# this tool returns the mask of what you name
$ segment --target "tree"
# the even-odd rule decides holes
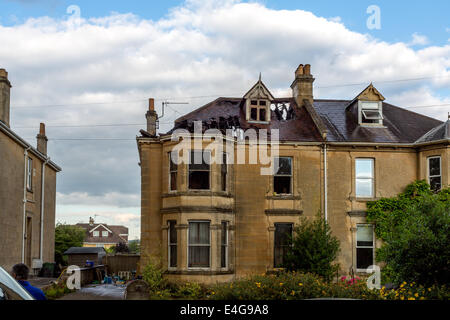
[[[140,241],[138,240],[130,240],[128,244],[129,252],[135,254],[139,254],[140,252]]]
[[[449,284],[450,278],[449,264],[450,260],[450,187],[436,194],[432,193],[428,184],[424,181],[417,181],[406,188],[404,192],[396,197],[379,200],[368,204],[368,220],[376,224],[375,232],[384,242],[383,246],[375,252],[377,261],[383,261],[387,264],[383,271],[390,280],[398,284],[404,281],[418,283],[426,286],[435,284],[444,285]]]
[[[283,260],[285,268],[292,271],[310,272],[320,275],[329,281],[339,269],[339,265],[333,263],[337,256],[340,250],[340,243],[338,239],[332,235],[330,227],[326,221],[319,214],[313,219],[303,218],[299,226],[295,227],[293,236],[290,242],[291,247],[287,252]]]
[[[123,242],[119,242],[119,244],[118,242],[114,248],[114,252],[117,253],[129,253],[129,249],[127,245]]]
[[[58,223],[55,229],[55,262],[63,265],[67,265],[67,258],[63,254],[66,250],[72,247],[82,247],[86,232],[83,228],[76,226]]]

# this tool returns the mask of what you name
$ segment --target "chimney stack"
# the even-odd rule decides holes
[[[47,155],[47,143],[48,139],[45,133],[45,125],[44,123],[40,123],[40,130],[36,138],[37,138],[37,150],[42,153],[42,154]]]
[[[293,92],[293,96],[297,103],[298,107],[302,107],[304,104],[303,100],[308,100],[312,106],[313,104],[313,84],[314,80],[315,80],[311,74],[311,68],[310,64],[305,64],[307,65],[300,64],[295,73],[295,79],[291,86]]]
[[[4,69],[0,69],[0,121],[7,125],[6,126],[10,127],[10,88],[12,87],[8,79],[8,74],[6,70]]]
[[[157,126],[158,116],[155,110],[154,109],[154,99],[150,97],[149,102],[149,109],[146,114],[147,124],[147,132],[152,136],[156,136]]]

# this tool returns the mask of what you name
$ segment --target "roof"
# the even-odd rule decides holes
[[[44,162],[48,160],[48,165],[57,172],[59,172],[63,169],[56,164],[52,161],[51,162],[50,158],[40,152],[34,147],[23,139],[5,124],[1,121],[0,122],[0,132],[2,132],[14,140],[19,144],[26,149],[30,149],[28,151]]]
[[[450,119],[444,123],[432,129],[424,135],[417,140],[416,143],[421,143],[428,142],[445,140],[449,140],[450,138]]]
[[[341,142],[396,143],[413,144],[424,135],[434,129],[443,125],[441,121],[398,107],[388,103],[382,102],[384,122],[382,127],[359,126],[358,120],[349,107],[353,100],[343,100],[315,99],[313,105],[308,105],[308,108],[298,108],[294,98],[274,98],[273,105],[288,104],[294,109],[294,116],[288,120],[278,118],[276,113],[272,108],[271,115],[271,120],[269,124],[258,124],[248,123],[245,119],[244,98],[231,98],[221,97],[177,119],[174,128],[166,134],[171,134],[175,129],[182,128],[193,130],[193,121],[202,121],[204,130],[210,128],[224,129],[220,126],[221,121],[224,127],[235,125],[245,130],[251,128],[279,129],[279,141],[320,142]],[[442,136],[442,127],[434,136]],[[326,141],[321,134],[322,131],[327,131]]]
[[[64,255],[77,254],[95,254],[102,253],[106,252],[103,247],[71,247],[63,253]]]
[[[124,226],[120,225],[110,225],[99,223],[95,223],[91,225],[88,223],[78,223],[77,226],[84,228],[86,231],[84,242],[89,243],[113,243],[126,242],[129,240],[120,235],[128,234],[128,228]],[[94,237],[92,232],[90,232],[95,230],[93,229],[103,228],[107,231],[113,232],[111,236],[105,237]]]
[[[204,125],[203,129],[214,128],[216,123],[219,129],[221,117],[229,126],[230,120],[235,125],[244,130],[252,128],[257,129],[267,129],[269,133],[271,129],[279,129],[279,137],[280,141],[322,141],[322,137],[311,116],[303,107],[298,109],[294,98],[277,98],[272,101],[273,105],[288,105],[292,109],[294,114],[292,118],[287,120],[279,119],[274,111],[271,112],[271,120],[269,124],[260,124],[250,123],[246,121],[244,110],[244,98],[226,98],[222,97],[215,100],[198,109],[179,118],[175,122],[175,127],[166,134],[171,134],[176,128],[188,128],[193,121],[202,121]]]

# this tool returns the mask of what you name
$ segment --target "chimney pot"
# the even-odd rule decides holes
[[[300,64],[295,73],[296,76],[303,75],[304,73],[304,68],[303,64]]]
[[[151,98],[149,100],[149,109],[150,111],[154,111],[154,100],[155,99]]]
[[[37,138],[37,150],[42,153],[42,154],[47,155],[47,144],[48,138],[46,137],[45,130],[45,125],[44,123],[40,123],[40,128],[39,133],[36,138]]]
[[[8,79],[8,72],[4,69],[0,69],[0,121],[4,123],[5,125],[9,127],[10,125],[10,92],[11,84]]]
[[[311,66],[310,64],[306,64],[304,67],[304,74],[306,75],[310,75],[311,73]]]

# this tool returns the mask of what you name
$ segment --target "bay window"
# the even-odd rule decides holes
[[[188,235],[188,268],[210,268],[210,222],[197,221],[195,222],[189,222]]]

